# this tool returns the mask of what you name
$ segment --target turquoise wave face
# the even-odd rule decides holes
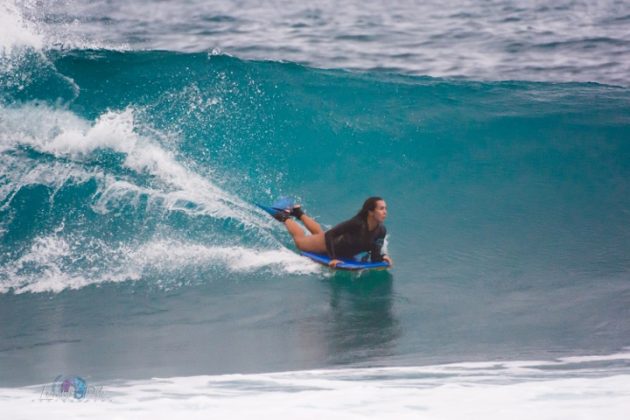
[[[630,205],[630,90],[594,84],[488,83],[314,69],[288,63],[244,61],[226,56],[149,51],[123,52],[79,50],[22,56],[13,68],[3,67],[0,127],[1,150],[0,229],[2,245],[2,291],[60,290],[97,282],[174,276],[169,267],[181,265],[186,278],[203,278],[208,271],[269,270],[278,275],[317,270],[285,249],[293,247],[286,233],[250,204],[293,194],[327,227],[353,215],[368,195],[383,195],[389,204],[389,249],[403,278],[489,283],[494,287],[515,288],[559,284],[627,273],[630,238],[627,216]]]

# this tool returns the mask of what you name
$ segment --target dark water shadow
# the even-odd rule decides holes
[[[399,321],[395,314],[394,301],[394,289],[393,276],[387,271],[373,271],[371,272],[355,273],[339,272],[325,283],[329,288],[329,298],[330,310],[327,315],[326,336],[327,340],[329,363],[340,364],[363,362],[373,358],[380,358],[392,354],[397,340],[401,333]]]

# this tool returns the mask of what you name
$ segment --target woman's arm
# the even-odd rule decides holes
[[[393,265],[393,262],[389,256],[387,255],[383,255],[381,260],[387,262],[390,267],[394,266]]]
[[[392,261],[390,257],[382,252],[382,248],[384,243],[385,238],[387,234],[386,228],[382,226],[381,231],[374,239],[370,251],[371,262],[378,262],[385,261],[392,266]]]

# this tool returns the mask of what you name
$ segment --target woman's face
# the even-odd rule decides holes
[[[387,208],[386,204],[384,200],[380,200],[376,202],[376,204],[374,210],[369,212],[369,214],[373,219],[379,223],[383,223],[387,216]]]

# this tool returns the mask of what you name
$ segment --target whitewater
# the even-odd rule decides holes
[[[393,2],[391,6],[321,1],[309,8],[283,1],[222,3],[202,2],[150,4],[143,2],[10,1],[0,4],[0,280],[0,408],[15,418],[170,418],[174,416],[231,418],[268,417],[291,418],[625,418],[630,408],[630,106],[627,13],[622,1],[562,2],[553,7],[504,1]],[[383,195],[389,207],[387,250],[395,266],[386,272],[334,273],[299,256],[285,228],[255,206],[286,195],[294,196],[326,229],[354,215],[367,196]]]

